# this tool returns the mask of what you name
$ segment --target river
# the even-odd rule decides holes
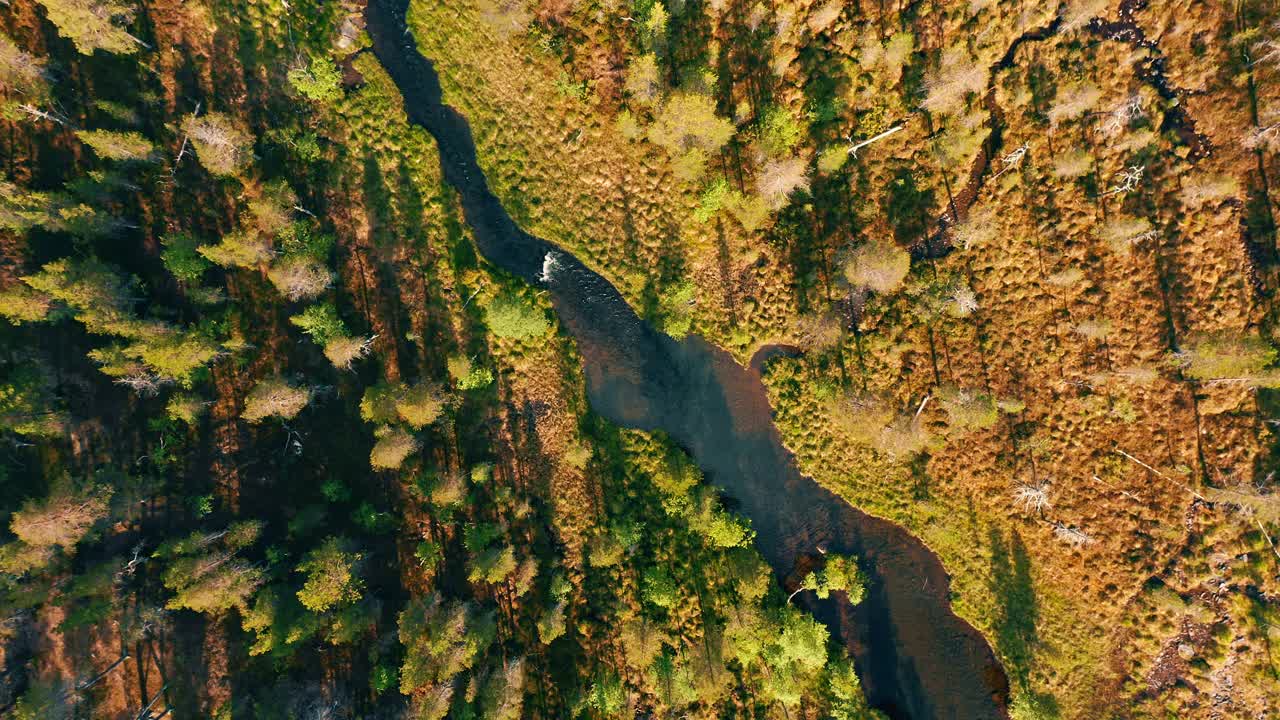
[[[645,324],[611,284],[564,250],[519,228],[487,186],[467,120],[443,102],[441,86],[432,64],[418,52],[406,25],[407,0],[369,0],[365,18],[375,54],[402,92],[409,121],[424,127],[437,141],[444,178],[456,189],[478,248],[488,261],[550,292],[559,320],[574,338],[583,358],[589,400],[594,411],[623,427],[663,431],[691,454],[709,480],[731,498],[734,509],[751,519],[758,548],[781,580],[820,551],[857,554],[870,578],[866,600],[852,608],[839,592],[823,602],[806,591],[797,598],[849,648],[870,702],[892,718],[908,720],[991,720],[1007,717],[1008,682],[988,643],[974,628],[950,611],[949,578],[935,554],[900,526],[864,514],[801,473],[779,435],[756,362],[745,368],[726,352],[693,335],[679,342]],[[544,280],[542,269],[549,252],[553,260]]]

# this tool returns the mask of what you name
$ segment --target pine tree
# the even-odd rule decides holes
[[[131,54],[144,44],[122,27],[133,21],[136,9],[132,4],[118,0],[37,0],[44,6],[48,19],[58,28],[59,34],[70,39],[81,54],[91,55],[98,50],[119,54]]]

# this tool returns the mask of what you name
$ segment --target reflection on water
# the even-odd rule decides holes
[[[781,579],[821,550],[860,555],[871,581],[866,600],[855,608],[837,597],[821,602],[806,592],[797,597],[849,647],[871,702],[895,718],[981,720],[1003,717],[1008,684],[986,641],[973,628],[950,612],[947,575],[935,555],[902,528],[862,513],[800,473],[790,452],[782,445],[758,370],[763,356],[746,369],[725,352],[694,336],[678,342],[644,324],[609,283],[568,253],[519,229],[489,190],[475,158],[475,147],[465,119],[442,103],[440,85],[431,64],[418,53],[405,27],[405,0],[370,0],[366,15],[375,53],[403,93],[410,120],[426,128],[438,141],[444,178],[458,190],[466,216],[484,258],[529,282],[548,288],[562,323],[576,340],[584,361],[589,399],[595,412],[624,427],[664,431],[691,454],[711,482],[723,489],[737,511],[749,517],[757,534],[756,544]]]

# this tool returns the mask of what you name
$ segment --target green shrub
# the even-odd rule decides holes
[[[486,309],[486,321],[493,333],[499,337],[520,340],[528,339],[545,335],[550,328],[550,324],[542,310],[520,296],[513,293],[504,293],[493,299]]]

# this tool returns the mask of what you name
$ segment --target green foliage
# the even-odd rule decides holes
[[[434,567],[443,561],[444,555],[442,547],[439,543],[429,540],[423,540],[416,545],[414,556],[421,567]]]
[[[104,130],[78,130],[75,134],[80,140],[93,149],[98,156],[108,160],[123,161],[143,161],[152,159],[155,151],[153,143],[137,132],[127,132]]]
[[[625,554],[626,547],[611,533],[603,533],[593,538],[590,544],[588,552],[588,560],[593,567],[601,568],[615,566],[621,562]]]
[[[341,480],[337,478],[328,478],[321,486],[321,493],[329,503],[339,503],[347,501],[350,497],[351,493],[350,488]]]
[[[698,206],[694,211],[693,216],[700,222],[708,222],[720,212],[733,199],[733,192],[727,180],[723,176],[713,180],[702,195]]]
[[[64,414],[56,409],[50,381],[36,366],[23,365],[12,369],[0,383],[0,429],[23,435],[36,437],[56,435],[63,431],[66,419]]]
[[[289,420],[297,416],[310,402],[312,395],[311,388],[293,386],[281,377],[271,377],[259,381],[245,398],[244,407],[240,417],[247,422],[256,423],[270,417],[278,417],[284,420]]]
[[[362,419],[367,422],[378,423],[388,423],[396,421],[397,415],[395,399],[399,386],[383,382],[366,388],[360,403],[360,411]]]
[[[336,307],[331,303],[320,303],[306,307],[300,314],[290,317],[290,322],[299,328],[319,344],[325,345],[333,340],[347,335],[347,328],[339,316]]]
[[[384,423],[402,422],[417,430],[436,421],[448,405],[448,399],[442,388],[432,382],[422,381],[412,385],[379,383],[366,389],[360,405],[362,418],[367,422]]]
[[[486,307],[486,322],[492,332],[498,337],[519,340],[526,340],[545,335],[550,328],[550,324],[542,310],[515,293],[507,292],[496,296]]]
[[[766,110],[760,124],[759,140],[766,153],[772,156],[782,156],[790,154],[803,139],[807,129],[804,123],[787,108],[782,106],[774,106]]]
[[[400,468],[410,455],[417,451],[421,446],[417,439],[410,433],[402,429],[384,426],[379,428],[374,432],[377,440],[370,454],[370,464],[376,470],[394,470]]]
[[[69,694],[60,687],[42,682],[34,682],[18,700],[11,710],[11,720],[69,720],[72,716],[72,708],[69,702]]]
[[[810,572],[805,577],[801,585],[802,589],[813,590],[819,599],[827,599],[832,591],[844,591],[852,605],[858,605],[865,596],[867,579],[858,566],[856,557],[831,554],[825,557],[825,563],[822,569]]]
[[[1230,380],[1251,382],[1268,385],[1276,382],[1268,370],[1275,361],[1277,352],[1271,345],[1258,336],[1229,333],[1191,337],[1173,356],[1172,362],[1188,376],[1198,380]]]
[[[242,267],[254,267],[267,262],[272,256],[271,245],[268,239],[260,235],[242,230],[237,230],[227,234],[216,244],[204,245],[197,248],[198,253],[219,266],[227,268]]]
[[[430,382],[423,381],[403,388],[396,394],[395,403],[396,412],[399,419],[411,427],[419,429],[433,423],[440,417],[448,402],[442,388]]]
[[[448,372],[459,388],[464,391],[479,389],[489,386],[494,380],[493,372],[487,367],[476,366],[466,355],[454,355],[449,358],[447,364]]]
[[[830,633],[826,627],[807,614],[787,608],[782,614],[781,623],[781,632],[777,639],[775,660],[785,663],[794,663],[810,670],[818,670],[825,666],[827,660],[826,645]]]
[[[373,534],[386,533],[395,528],[395,519],[390,513],[377,510],[372,503],[364,501],[352,512],[352,521],[366,533]]]
[[[566,630],[565,602],[558,602],[545,609],[537,621],[537,629],[540,642],[545,645],[549,645],[564,634]]]
[[[298,602],[294,594],[277,587],[267,587],[257,594],[251,607],[241,608],[242,624],[245,630],[254,634],[255,639],[249,650],[250,656],[267,655],[278,658],[287,658],[300,645],[318,634],[322,628],[322,617],[307,610]]]
[[[718,503],[712,494],[708,493],[697,504],[697,512],[690,514],[687,519],[691,530],[700,534],[714,547],[725,548],[742,546],[751,543],[755,534],[747,520],[727,513],[717,507]]]
[[[940,404],[947,413],[949,424],[956,428],[964,430],[979,429],[992,427],[999,419],[999,410],[992,396],[966,389],[949,386],[945,386],[939,390],[938,396]]]
[[[715,102],[711,96],[693,92],[677,92],[672,94],[662,106],[653,124],[649,127],[648,136],[651,141],[667,150],[673,158],[687,157],[691,151],[698,151],[702,157],[716,152],[726,144],[735,132],[732,121],[715,115]]]
[[[132,4],[118,0],[38,0],[44,6],[47,18],[58,28],[59,34],[70,39],[81,54],[92,55],[98,50],[119,54],[130,54],[136,52],[141,45],[124,27],[133,20],[136,10]]]
[[[211,265],[210,261],[199,252],[199,241],[189,233],[178,232],[166,235],[161,240],[162,246],[161,257],[166,269],[179,281],[186,284],[195,284],[199,282],[203,274]]]
[[[261,522],[247,521],[235,524],[220,532],[196,532],[183,538],[165,543],[154,553],[155,557],[169,560],[162,579],[165,586],[176,594],[166,603],[170,609],[188,609],[199,613],[218,614],[235,607],[245,608],[249,598],[263,582],[264,574],[260,569],[238,558],[236,554],[256,541],[262,530]]]
[[[323,57],[313,56],[307,65],[290,69],[287,75],[288,80],[295,90],[308,99],[326,105],[333,103],[342,97],[341,73],[332,61]]]
[[[641,581],[641,593],[644,601],[660,608],[669,609],[674,605],[679,596],[679,589],[672,575],[665,568],[651,567],[644,570]]]
[[[817,165],[819,171],[825,174],[832,174],[837,172],[842,169],[848,160],[849,154],[847,147],[840,145],[834,145],[823,150],[818,156]]]
[[[664,293],[661,299],[661,323],[663,331],[674,338],[681,339],[687,335],[692,329],[693,317],[692,311],[695,303],[697,290],[693,283],[686,280],[677,284]]]
[[[870,708],[866,700],[858,677],[851,662],[843,661],[831,664],[828,675],[827,692],[829,697],[831,720],[875,720],[883,717],[880,713]]]
[[[632,101],[642,106],[652,106],[660,99],[664,86],[657,58],[653,53],[637,55],[628,64],[625,75],[625,88]]]
[[[303,606],[312,612],[325,612],[338,607],[352,604],[359,600],[365,587],[359,575],[359,565],[363,558],[362,554],[346,550],[347,541],[337,537],[330,537],[306,556],[297,568],[305,577],[303,587],[295,594]]]
[[[608,672],[593,681],[585,696],[583,701],[586,706],[606,717],[619,717],[626,707],[627,699],[626,688],[617,674]]]
[[[45,295],[36,291],[25,285],[16,285],[6,290],[0,292],[0,315],[13,324],[39,322],[47,319],[51,309],[50,299]]]
[[[469,568],[468,579],[472,582],[482,582],[490,584],[498,584],[504,582],[516,569],[517,565],[513,546],[500,544],[488,548],[478,553],[472,560]]]
[[[55,202],[59,199],[47,193],[33,192],[7,181],[0,181],[0,227],[17,232],[24,232],[35,226],[56,227],[55,216]]]
[[[464,670],[471,668],[477,656],[493,642],[496,630],[493,613],[482,611],[473,604],[445,600],[436,592],[427,597],[412,599],[399,616],[399,639],[405,650],[405,658],[400,675],[400,691],[406,695],[412,695],[433,686],[447,682]]]
[[[1023,690],[1014,700],[1009,710],[1011,720],[1058,720],[1061,716],[1056,703],[1052,697],[1038,695],[1028,690]]]

